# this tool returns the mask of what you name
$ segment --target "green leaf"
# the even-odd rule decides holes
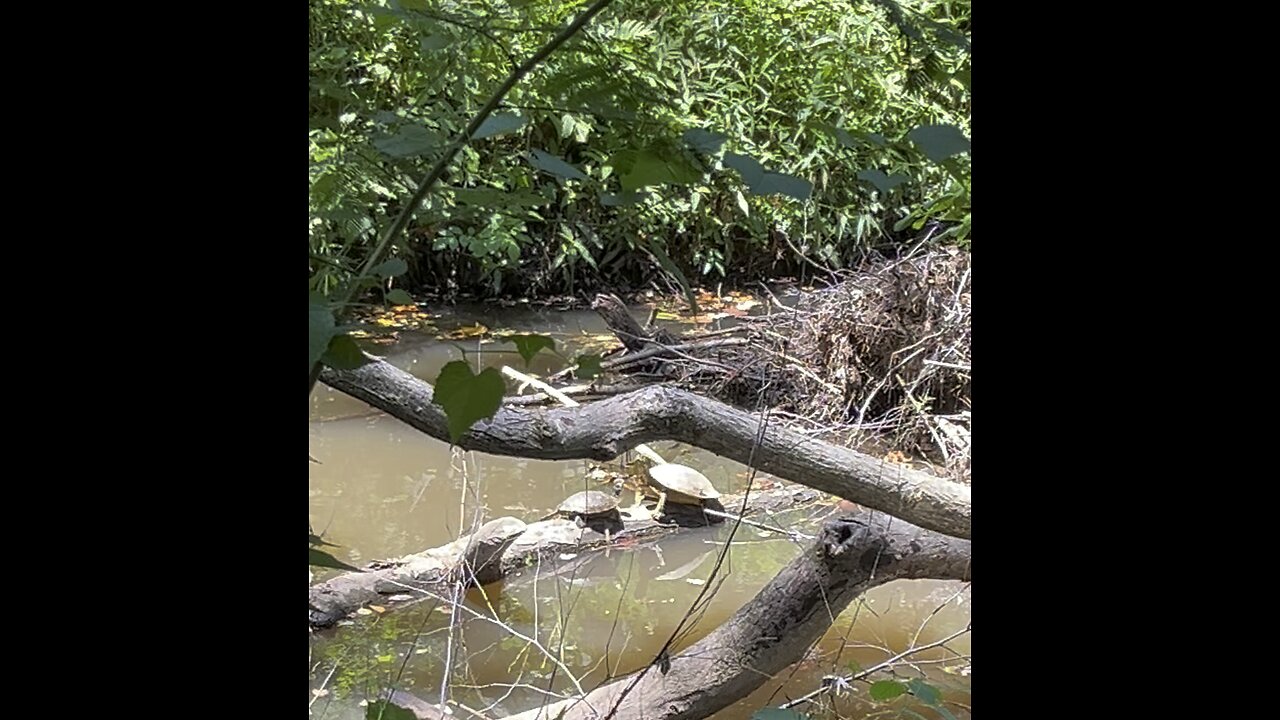
[[[745,155],[730,152],[725,154],[722,164],[739,172],[745,182],[750,186],[754,186],[761,180],[765,173],[763,166],[753,158]]]
[[[740,190],[735,190],[735,195],[738,206],[745,216],[749,217],[750,213],[749,205],[746,199]]]
[[[756,194],[764,195],[771,194],[783,194],[799,200],[805,200],[809,198],[812,192],[812,183],[807,180],[788,174],[768,172],[756,183],[751,183],[751,191]]]
[[[324,541],[321,537],[317,536],[312,533],[309,533],[309,545],[320,546],[338,547],[337,545]]]
[[[373,146],[384,153],[393,157],[402,158],[420,155],[441,144],[439,136],[423,126],[414,124],[401,127],[396,134],[377,138],[372,141]]]
[[[640,191],[631,191],[617,194],[604,192],[600,193],[600,200],[601,204],[607,207],[614,207],[632,205],[643,200],[648,194]]]
[[[564,178],[587,181],[587,176],[575,167],[556,157],[537,149],[530,151],[530,162],[536,168],[545,172]]]
[[[619,178],[623,191],[630,191],[649,186],[666,183],[679,184],[689,184],[701,178],[701,173],[682,158],[665,159],[651,152],[646,151],[638,154],[629,171]]]
[[[421,38],[420,45],[423,51],[429,52],[443,49],[447,47],[452,43],[448,36],[441,34],[436,34]]]
[[[352,370],[370,362],[354,339],[348,335],[344,334],[333,337],[326,351],[322,357],[322,362],[329,367],[341,370]]]
[[[465,361],[451,361],[444,366],[436,380],[433,401],[444,410],[452,442],[457,443],[477,421],[494,416],[499,408],[505,391],[505,384],[499,372],[493,368],[487,368],[477,375],[473,374]]]
[[[939,163],[954,155],[970,151],[970,142],[957,127],[947,124],[918,127],[907,134],[908,139],[915,143],[930,160]]]
[[[335,333],[335,321],[332,313],[324,297],[311,292],[309,308],[309,369],[319,362],[326,351]]]
[[[684,291],[692,312],[698,315],[698,307],[692,286],[682,272],[660,247],[655,244],[646,246],[646,248],[662,268],[675,279]]]
[[[509,335],[505,339],[515,344],[518,352],[524,360],[526,367],[541,349],[548,348],[555,351],[555,341],[547,336],[535,334]]]
[[[374,267],[370,270],[371,274],[384,278],[389,278],[397,276],[407,272],[408,266],[406,262],[399,258],[392,258]]]
[[[417,720],[418,716],[411,711],[384,700],[375,700],[368,703],[365,715],[366,720]]]
[[[602,373],[601,362],[601,356],[592,354],[584,354],[577,357],[575,361],[577,367],[573,374],[577,377],[584,379],[591,379],[596,377]]]
[[[728,137],[719,133],[699,128],[692,128],[685,131],[682,136],[683,141],[688,145],[698,151],[710,155],[718,153]]]
[[[360,572],[360,569],[345,563],[335,558],[331,555],[312,546],[309,550],[309,565],[312,566],[333,568]]]
[[[496,113],[487,118],[480,126],[473,137],[475,139],[481,139],[513,131],[523,126],[526,119],[516,113]]]
[[[927,705],[937,706],[941,699],[941,694],[938,689],[918,679],[914,678],[907,682],[907,686],[912,695],[916,697]]]
[[[878,702],[882,702],[893,699],[907,692],[907,687],[899,682],[891,680],[885,680],[873,683],[870,687],[869,693],[872,699]]]
[[[809,716],[792,710],[776,708],[766,708],[756,712],[751,716],[751,720],[808,720]]]
[[[399,288],[396,288],[389,291],[386,295],[387,302],[397,305],[412,305],[416,304],[414,298],[404,290]]]
[[[861,170],[855,175],[859,179],[865,180],[869,182],[882,192],[890,192],[896,187],[908,181],[908,177],[900,173],[895,173],[888,177],[884,172],[878,169]]]

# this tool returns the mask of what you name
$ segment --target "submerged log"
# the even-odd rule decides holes
[[[624,520],[620,526],[609,526],[610,539],[602,532],[607,528],[593,522],[582,528],[571,520],[553,519],[529,523],[508,516],[488,522],[475,533],[440,547],[392,560],[372,563],[361,572],[344,573],[309,588],[309,623],[312,628],[328,628],[365,605],[376,603],[391,608],[400,602],[413,600],[420,596],[415,590],[438,592],[458,580],[470,585],[483,585],[512,576],[539,559],[549,558],[570,549],[577,553],[605,549],[621,541],[659,537],[683,527],[697,527],[724,522],[723,518],[705,515],[695,506],[669,504],[660,523],[652,518]],[[753,492],[747,499],[744,516],[799,507],[821,500],[821,494],[804,487],[794,486]],[[725,495],[717,509],[727,507],[736,512],[742,505],[743,495]]]
[[[655,386],[574,408],[500,408],[492,418],[478,422],[457,444],[468,450],[535,459],[613,459],[639,444],[663,440],[680,441],[757,468],[778,477],[833,494],[939,532],[968,539],[971,531],[971,492],[968,486],[885,462],[844,447],[835,446],[771,423],[761,431],[759,418],[722,403],[673,387]],[[324,369],[320,378],[325,384],[363,401],[432,436],[448,442],[450,438],[444,411],[434,403],[432,386],[385,362],[376,359],[354,370]]]
[[[828,522],[818,538],[729,620],[681,654],[659,659],[641,671],[589,692],[586,697],[568,700],[510,716],[508,720],[612,718],[619,720],[694,720],[707,717],[741,699],[796,661],[823,635],[832,622],[859,594],[895,579],[971,579],[971,542],[922,529],[866,509]]]

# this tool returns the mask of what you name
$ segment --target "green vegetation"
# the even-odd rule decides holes
[[[618,0],[514,85],[465,146],[369,274],[373,301],[404,302],[417,292],[534,295],[632,287],[661,273],[684,285],[796,272],[807,262],[836,267],[853,262],[870,246],[902,241],[932,230],[933,240],[969,241],[969,2],[718,0],[700,3]],[[473,0],[310,1],[309,210],[310,290],[330,299],[348,297],[352,278],[421,184],[421,180],[512,73],[586,6],[559,0],[480,2]],[[330,350],[321,330],[310,348],[313,360]]]

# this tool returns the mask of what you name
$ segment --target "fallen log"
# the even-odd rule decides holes
[[[761,432],[759,418],[727,405],[674,387],[655,386],[574,408],[500,408],[492,418],[477,422],[458,443],[463,449],[535,459],[612,459],[640,444],[670,439],[693,445],[775,475],[946,534],[968,539],[971,532],[971,492],[968,486],[888,463],[843,447],[834,446],[771,423]],[[381,360],[374,360],[354,370],[323,369],[320,378],[325,384],[363,401],[432,436],[449,442],[445,412],[433,402],[432,386]]]
[[[971,543],[914,526],[865,509],[828,522],[819,537],[736,614],[703,639],[676,656],[660,657],[641,671],[593,690],[584,697],[563,701],[509,716],[507,720],[532,720],[536,718],[644,720],[696,720],[709,716],[742,698],[797,661],[823,634],[833,621],[859,594],[896,579],[971,579]]]
[[[486,523],[476,532],[443,546],[392,560],[373,562],[361,572],[345,573],[309,587],[309,625],[317,629],[331,626],[364,606],[375,603],[388,608],[420,598],[418,589],[443,594],[444,588],[459,580],[469,585],[484,585],[513,575],[539,560],[550,558],[571,549],[577,553],[601,549],[624,540],[656,538],[685,527],[698,527],[723,522],[723,518],[702,513],[696,506],[669,504],[661,522],[650,518],[628,519],[615,526],[594,521],[582,527],[566,519],[553,519],[530,523],[506,516]],[[819,501],[822,495],[806,487],[792,486],[752,492],[746,501],[744,516],[796,508]],[[713,509],[723,510],[726,506],[736,512],[742,505],[742,495],[725,495]],[[611,531],[607,541],[605,530]]]

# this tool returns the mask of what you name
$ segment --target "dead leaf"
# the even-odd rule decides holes
[[[376,605],[370,605],[369,608],[372,611],[380,614],[386,612],[386,608],[382,606]]]

